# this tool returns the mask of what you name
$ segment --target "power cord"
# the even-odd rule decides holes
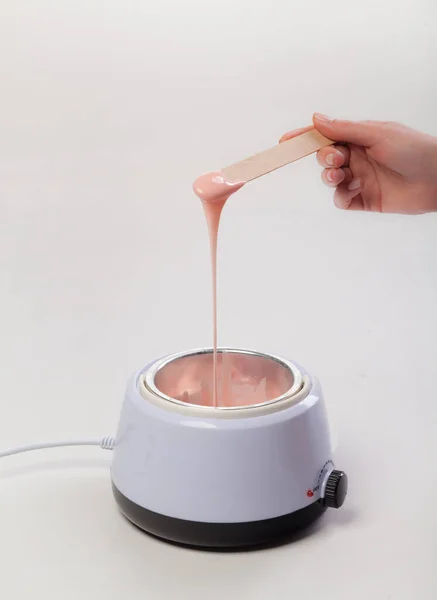
[[[25,452],[36,450],[60,447],[73,446],[98,446],[102,449],[107,450],[113,450],[115,443],[115,438],[113,437],[108,436],[101,438],[94,438],[77,440],[73,439],[72,440],[44,442],[20,446],[3,451],[0,451],[0,458],[14,455]]]

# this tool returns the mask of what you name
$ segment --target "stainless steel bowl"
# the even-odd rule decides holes
[[[242,381],[246,377],[252,381],[263,381],[263,392],[265,388],[265,400],[260,402],[255,396],[253,403],[238,404],[238,397],[232,406],[220,404],[220,385],[216,410],[225,411],[240,410],[264,406],[282,401],[295,395],[300,392],[303,386],[303,379],[299,370],[294,364],[276,356],[253,351],[229,348],[219,348],[218,353],[218,373],[219,379],[227,369],[236,369]],[[158,361],[143,375],[142,382],[147,389],[160,398],[181,406],[211,409],[211,404],[202,403],[202,386],[212,385],[213,375],[213,349],[207,348],[173,354]],[[227,378],[222,377],[222,381]]]

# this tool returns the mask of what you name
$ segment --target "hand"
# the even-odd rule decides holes
[[[372,121],[356,122],[331,119],[323,115],[315,114],[313,118],[314,127],[324,135],[338,144],[321,149],[317,154],[318,163],[323,167],[322,179],[326,185],[335,188],[334,202],[337,207],[343,209],[371,211],[389,213],[420,214],[437,211],[437,138],[419,132],[397,123]],[[286,133],[280,141],[285,141],[311,128]]]

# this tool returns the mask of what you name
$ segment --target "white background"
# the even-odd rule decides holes
[[[434,0],[327,1],[189,0],[0,0],[0,380],[0,448],[36,440],[114,434],[126,379],[132,372],[160,354],[211,344],[209,245],[202,210],[190,187],[194,177],[273,145],[285,130],[309,124],[313,110],[341,117],[397,120],[437,135],[437,10]],[[437,215],[410,217],[343,213],[332,207],[331,191],[324,188],[313,156],[249,185],[230,201],[224,213],[219,250],[220,343],[273,352],[298,361],[318,375],[324,387],[337,448],[335,461],[350,475],[350,492],[343,510],[329,512],[310,537],[276,549],[235,555],[198,552],[171,547],[136,531],[119,515],[109,489],[109,454],[97,449],[52,450],[3,460],[0,467],[0,597],[7,599],[151,599],[286,598],[338,600],[431,600],[437,597],[437,471],[435,461],[437,446]]]

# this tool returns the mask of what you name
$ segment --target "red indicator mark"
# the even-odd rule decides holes
[[[312,490],[308,490],[307,493],[307,497],[312,498],[314,496],[314,492]]]

